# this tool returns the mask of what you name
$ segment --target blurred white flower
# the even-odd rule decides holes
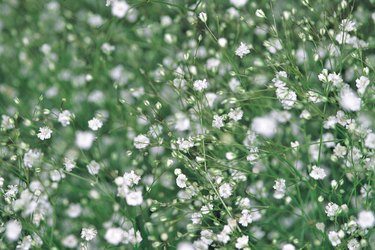
[[[138,149],[143,149],[147,147],[150,143],[150,139],[144,135],[142,134],[139,135],[134,138],[134,146]]]
[[[19,237],[21,233],[22,229],[22,226],[20,222],[15,220],[10,220],[6,223],[5,228],[5,234],[6,238],[10,241],[16,241]]]
[[[111,2],[112,10],[112,15],[113,15],[119,18],[123,18],[126,14],[130,7],[129,6],[126,1],[120,0],[116,0]]]
[[[86,150],[90,149],[95,139],[95,135],[91,132],[87,131],[77,131],[76,133],[76,137],[75,142],[76,146],[81,149]]]

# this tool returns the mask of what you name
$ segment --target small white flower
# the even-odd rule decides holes
[[[130,191],[130,192],[126,194],[126,201],[129,206],[137,206],[142,204],[143,203],[143,199],[142,192],[140,191]]]
[[[65,158],[64,161],[64,163],[63,164],[66,170],[66,171],[71,172],[76,166],[76,165],[75,161],[69,158]]]
[[[331,82],[334,86],[338,87],[342,86],[343,82],[343,81],[342,77],[338,74],[334,73],[330,73],[327,78],[329,82]]]
[[[348,243],[347,245],[348,249],[349,250],[359,250],[361,249],[361,245],[360,244],[357,240],[358,239],[351,239]]]
[[[123,184],[129,187],[131,187],[138,184],[141,178],[139,175],[135,174],[136,173],[132,170],[131,172],[124,173],[123,178]]]
[[[224,126],[224,121],[225,117],[224,116],[214,115],[213,119],[212,126],[220,129],[220,128]]]
[[[361,95],[363,95],[364,94],[366,89],[370,82],[370,81],[367,77],[363,76],[359,77],[361,78],[356,79],[356,86],[358,90],[356,91]]]
[[[112,245],[117,245],[121,243],[124,237],[124,230],[120,228],[116,227],[110,227],[112,228],[108,228],[106,232],[104,237],[106,241]]]
[[[75,236],[71,234],[62,239],[62,245],[67,248],[76,248],[78,244],[78,240],[77,240],[76,236]]]
[[[340,212],[340,207],[336,204],[332,202],[330,202],[330,204],[329,202],[325,208],[325,213],[326,213],[328,217],[333,217],[339,214]]]
[[[356,22],[349,19],[343,19],[341,22],[340,26],[340,30],[345,31],[343,32],[348,32],[355,31],[356,29]]]
[[[364,229],[370,229],[375,226],[375,217],[373,212],[371,211],[361,211],[358,215],[358,220],[357,222],[360,227]]]
[[[282,250],[295,250],[295,246],[291,244],[285,244],[282,248]]]
[[[88,121],[88,124],[89,128],[93,130],[93,131],[97,131],[99,129],[103,126],[103,122],[99,119],[94,117],[94,118]]]
[[[326,174],[323,168],[318,167],[314,165],[313,167],[312,165],[312,170],[309,175],[311,175],[309,176],[316,180],[321,180],[325,178],[326,176]]]
[[[41,140],[43,140],[50,139],[52,134],[52,130],[48,127],[47,126],[39,128],[39,134],[38,132],[37,137]]]
[[[219,188],[219,195],[224,198],[227,198],[231,196],[232,194],[232,188],[229,183],[226,183],[222,184]]]
[[[95,135],[91,132],[82,131],[78,131],[77,130],[76,135],[75,143],[78,148],[86,150],[90,149],[95,139]]]
[[[186,185],[187,179],[186,175],[182,174],[179,174],[176,179],[176,183],[178,187],[183,188],[184,188],[188,185]]]
[[[143,149],[147,147],[150,143],[150,139],[144,135],[142,134],[138,135],[138,136],[134,138],[134,146],[138,149]]]
[[[5,226],[5,234],[6,238],[10,241],[16,241],[19,237],[21,233],[22,229],[22,226],[20,222],[15,220],[11,220],[7,222]]]
[[[241,42],[238,48],[236,49],[235,54],[241,58],[242,58],[246,55],[250,53],[250,49],[248,45],[242,42]]]
[[[124,1],[120,0],[115,0],[117,1],[111,1],[112,11],[112,15],[113,15],[119,18],[123,18],[129,9],[130,8],[128,4]]]
[[[194,145],[194,144],[190,138],[189,139],[179,138],[178,137],[176,144],[177,142],[178,148],[178,149],[182,151],[186,151],[195,146]]]
[[[97,175],[99,172],[100,168],[100,164],[95,161],[91,161],[87,166],[87,168],[88,172],[92,175]]]
[[[67,110],[65,110],[60,113],[59,114],[58,118],[58,122],[61,123],[62,126],[65,127],[69,125],[71,121],[73,116],[71,112]]]
[[[230,0],[230,3],[234,5],[235,7],[239,8],[245,6],[248,1],[249,0]]]
[[[236,242],[235,247],[238,249],[243,249],[248,246],[249,237],[247,236],[241,236],[243,237],[239,237]]]
[[[23,159],[24,165],[24,166],[28,168],[32,168],[34,164],[38,162],[41,158],[43,155],[43,153],[39,150],[33,149],[31,149],[26,152]]]
[[[14,119],[6,115],[2,115],[1,129],[2,128],[6,130],[9,130],[15,128]]]
[[[275,183],[273,187],[275,191],[274,194],[274,198],[277,199],[281,199],[285,196],[286,188],[285,179],[278,178],[280,179],[275,180]]]
[[[375,133],[371,133],[367,134],[367,135],[365,139],[365,146],[370,149],[375,149]]]
[[[193,213],[191,217],[192,223],[195,224],[199,224],[201,223],[202,215],[201,213]]]
[[[231,109],[229,113],[228,112],[228,117],[233,120],[236,121],[238,121],[242,119],[243,115],[243,110],[242,112],[241,108],[237,108],[235,109]]]
[[[241,214],[242,214],[239,220],[239,224],[240,224],[245,227],[247,227],[251,222],[252,224],[253,218],[253,217],[249,210],[245,209],[243,210],[242,210]]]
[[[345,85],[341,90],[340,92],[339,101],[340,106],[345,110],[355,112],[360,110],[361,108],[361,98],[347,85]]]
[[[328,234],[328,237],[333,247],[334,245],[334,247],[340,244],[341,242],[341,240],[338,233],[334,231],[330,231]]]
[[[206,79],[202,79],[204,80],[195,80],[193,84],[193,86],[194,90],[202,92],[200,91],[204,91],[203,90],[208,88],[208,83]]]
[[[95,228],[91,227],[89,228],[82,228],[81,234],[81,238],[86,241],[90,241],[94,239],[95,238],[97,234],[97,230]]]

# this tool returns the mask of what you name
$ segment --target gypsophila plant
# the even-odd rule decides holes
[[[170,249],[185,250],[232,249],[255,250],[375,249],[375,0],[225,0],[219,1],[181,0],[6,0],[0,4],[0,249],[100,249]]]

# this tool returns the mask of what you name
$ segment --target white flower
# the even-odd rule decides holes
[[[95,135],[91,132],[81,131],[77,131],[76,133],[76,137],[75,142],[76,146],[81,149],[86,150],[90,149],[94,140],[95,140]]]
[[[219,188],[219,193],[221,197],[226,198],[230,197],[232,194],[232,188],[229,183],[226,183],[222,184]]]
[[[71,218],[75,218],[79,217],[82,211],[82,208],[80,204],[71,204],[67,210],[67,215]]]
[[[242,42],[241,42],[238,48],[236,49],[235,54],[241,58],[242,58],[246,55],[250,53],[250,50],[248,45]]]
[[[19,237],[21,233],[22,229],[22,226],[20,222],[15,220],[11,220],[7,222],[5,226],[5,234],[6,238],[10,241],[16,241]]]
[[[143,199],[142,192],[140,191],[130,191],[130,192],[126,194],[126,201],[129,206],[134,206],[141,205],[143,203]]]
[[[103,126],[103,122],[99,119],[94,117],[94,118],[88,121],[88,124],[89,128],[93,130],[94,131],[98,130],[99,129]]]
[[[62,240],[62,245],[67,248],[73,248],[77,247],[78,243],[78,242],[77,238],[73,235],[72,234],[67,236]]]
[[[49,139],[51,138],[52,130],[48,127],[47,126],[39,128],[39,134],[38,132],[37,136],[40,140],[44,140]]]
[[[356,86],[358,90],[356,91],[361,95],[363,95],[364,94],[366,89],[370,82],[368,78],[364,76],[359,77],[361,78],[356,79]]]
[[[330,231],[328,234],[328,237],[333,247],[334,245],[334,247],[340,244],[341,242],[341,240],[338,233],[334,231]]]
[[[357,222],[360,227],[364,229],[370,229],[375,226],[375,217],[373,212],[371,211],[362,211],[358,214],[358,218]]]
[[[238,121],[242,119],[243,115],[243,110],[242,112],[241,108],[237,108],[235,109],[231,109],[229,113],[228,112],[228,117],[233,120],[236,121]]]
[[[207,22],[207,14],[204,12],[200,12],[198,16],[201,21],[205,23]]]
[[[202,92],[200,91],[204,91],[203,90],[208,88],[208,83],[206,79],[202,79],[204,80],[195,80],[193,84],[193,86],[194,90]]]
[[[316,228],[322,232],[324,232],[325,228],[325,224],[320,222],[316,223]]]
[[[361,248],[361,246],[359,242],[355,239],[351,239],[348,243],[347,245],[348,249],[349,250],[360,250]]]
[[[258,117],[254,118],[251,126],[251,130],[258,134],[259,134],[266,137],[271,138],[276,134],[277,126],[278,125],[276,120],[273,117],[269,116],[264,116],[262,117]]]
[[[308,120],[311,118],[311,114],[308,110],[304,109],[301,113],[300,116],[300,118]]]
[[[239,237],[236,242],[235,247],[238,249],[242,249],[248,246],[249,237],[247,236],[241,236],[243,237]]]
[[[339,101],[340,106],[344,109],[348,111],[354,111],[352,112],[359,111],[361,108],[361,100],[355,92],[347,85],[345,85],[341,90],[340,92]]]
[[[340,26],[340,30],[345,31],[343,32],[348,32],[355,31],[356,29],[356,23],[354,21],[347,19],[343,19],[341,22]]]
[[[247,225],[251,223],[252,223],[253,219],[253,217],[249,210],[245,209],[243,210],[242,210],[241,214],[242,214],[239,220],[239,224],[240,224],[245,227],[249,226]]]
[[[61,123],[62,126],[65,127],[69,125],[71,121],[73,116],[71,112],[67,110],[65,110],[60,113],[59,114],[58,118],[58,122]]]
[[[284,109],[288,110],[292,108],[295,104],[297,100],[297,96],[296,93],[288,88],[283,78],[287,78],[287,76],[286,72],[282,71],[281,72],[277,72],[275,78],[272,79],[272,83],[273,81],[275,88],[276,86],[276,95],[278,99],[281,103]]]
[[[23,160],[24,164],[24,166],[28,168],[32,168],[34,164],[38,162],[43,155],[44,154],[40,151],[35,149],[30,149],[29,151],[25,153]]]
[[[187,179],[186,175],[182,174],[179,174],[176,179],[176,183],[178,187],[183,188],[184,188],[188,185],[186,185]]]
[[[323,168],[318,167],[314,165],[313,167],[312,165],[312,170],[309,175],[314,179],[316,180],[323,179],[326,177],[326,174]]]
[[[285,244],[282,248],[282,250],[295,250],[295,246],[291,244]]]
[[[341,145],[342,144],[337,144],[334,149],[333,151],[335,156],[339,158],[343,158],[346,154],[347,153],[347,149],[346,147]]]
[[[137,185],[139,182],[141,178],[141,177],[136,174],[135,173],[133,170],[130,172],[124,173],[123,178],[123,184],[129,187],[132,187],[133,185]]]
[[[89,241],[93,240],[96,236],[97,234],[97,230],[95,228],[91,227],[89,228],[82,228],[81,234],[81,238],[85,240],[85,241]]]
[[[318,75],[318,79],[322,82],[324,82],[328,81],[328,71],[327,69],[323,69],[321,73]]]
[[[100,168],[100,164],[95,161],[91,161],[87,166],[87,168],[88,172],[92,175],[97,175],[99,172]]]
[[[325,213],[326,213],[328,217],[333,217],[337,215],[340,211],[340,207],[336,204],[332,202],[329,202],[325,208]]]
[[[343,80],[339,74],[334,73],[330,73],[327,78],[329,82],[331,82],[334,86],[338,87],[342,86],[343,82]]]
[[[244,6],[249,1],[247,0],[230,0],[230,3],[234,5],[235,7],[239,8]]]
[[[6,115],[2,115],[1,129],[2,128],[6,130],[9,130],[15,128],[14,119]]]
[[[64,160],[64,163],[63,164],[66,170],[66,171],[71,172],[73,169],[74,167],[75,169],[76,165],[75,161],[71,159],[66,157]]]
[[[274,194],[274,198],[278,199],[282,199],[285,195],[286,189],[285,179],[278,178],[280,179],[275,180],[275,183],[273,187],[275,191]]]
[[[179,137],[177,141],[178,149],[182,151],[186,151],[191,148],[194,147],[194,144],[189,137],[189,139],[180,138]]]
[[[201,213],[193,213],[191,217],[192,223],[195,224],[199,224],[201,223],[202,215]]]
[[[213,119],[212,126],[220,129],[220,128],[224,126],[224,121],[225,117],[224,116],[214,115]]]
[[[116,227],[110,227],[112,228],[108,228],[106,232],[104,237],[106,241],[112,245],[118,245],[123,240],[124,236],[124,230],[120,228]]]
[[[147,147],[150,143],[150,139],[144,135],[142,134],[138,135],[138,136],[134,138],[134,146],[138,149],[143,149]]]
[[[112,15],[113,15],[119,18],[123,18],[128,10],[129,10],[129,6],[125,1],[117,0],[111,2],[112,8]]]
[[[371,133],[367,134],[367,135],[365,139],[365,146],[370,149],[375,149],[375,133]]]

